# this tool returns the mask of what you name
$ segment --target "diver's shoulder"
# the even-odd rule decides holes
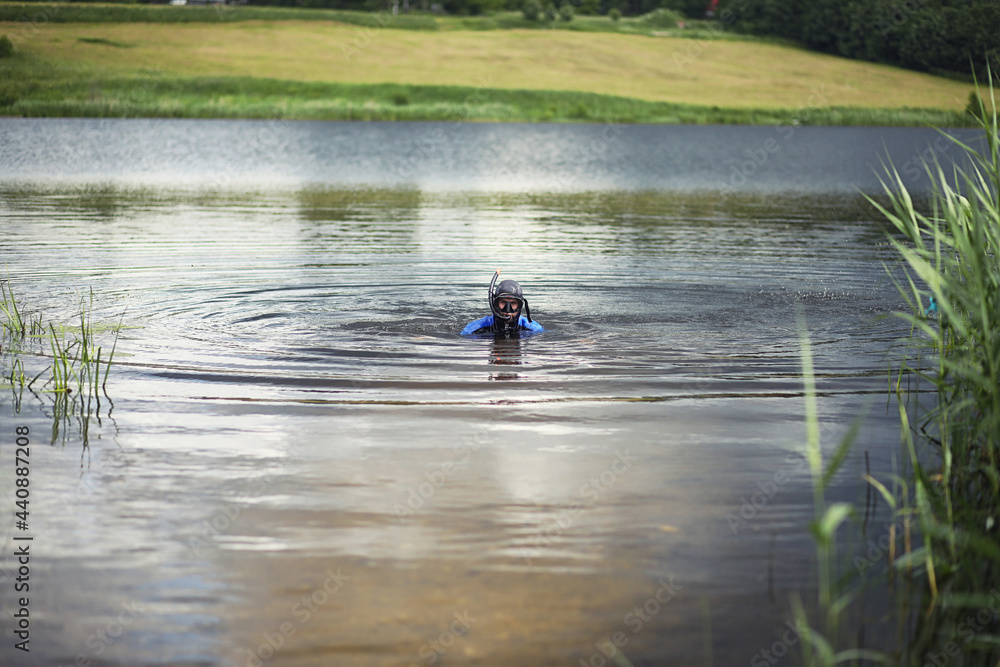
[[[468,323],[462,331],[460,335],[468,335],[480,333],[482,329],[490,329],[493,324],[493,315],[488,315]]]
[[[521,316],[519,322],[520,326],[533,332],[541,332],[545,331],[544,327],[536,321],[532,320],[528,320],[525,316]]]

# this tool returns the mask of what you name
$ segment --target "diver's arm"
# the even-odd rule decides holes
[[[481,333],[481,329],[489,330],[492,326],[493,322],[493,315],[489,315],[469,323],[461,332],[460,335],[469,335],[479,333]]]
[[[538,322],[533,320],[529,321],[526,317],[522,316],[519,321],[519,325],[523,328],[527,329],[534,332],[542,332],[546,330]]]

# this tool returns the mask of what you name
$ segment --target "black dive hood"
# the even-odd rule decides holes
[[[531,322],[530,311],[528,304],[518,283],[512,279],[504,280],[497,284],[500,273],[499,269],[494,275],[489,288],[489,305],[494,318],[494,329],[516,329],[522,309],[529,322]],[[497,302],[502,297],[517,299],[521,305],[515,312],[505,312],[500,310]]]

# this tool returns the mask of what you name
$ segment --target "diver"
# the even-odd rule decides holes
[[[529,306],[518,283],[509,279],[497,283],[500,273],[499,268],[495,273],[489,286],[488,301],[492,314],[471,322],[462,330],[461,335],[480,334],[488,334],[519,335],[523,330],[535,333],[544,331],[543,327],[531,319]]]

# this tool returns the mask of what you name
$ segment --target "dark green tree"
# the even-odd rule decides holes
[[[13,43],[7,35],[0,36],[0,58],[14,56],[15,50]]]

